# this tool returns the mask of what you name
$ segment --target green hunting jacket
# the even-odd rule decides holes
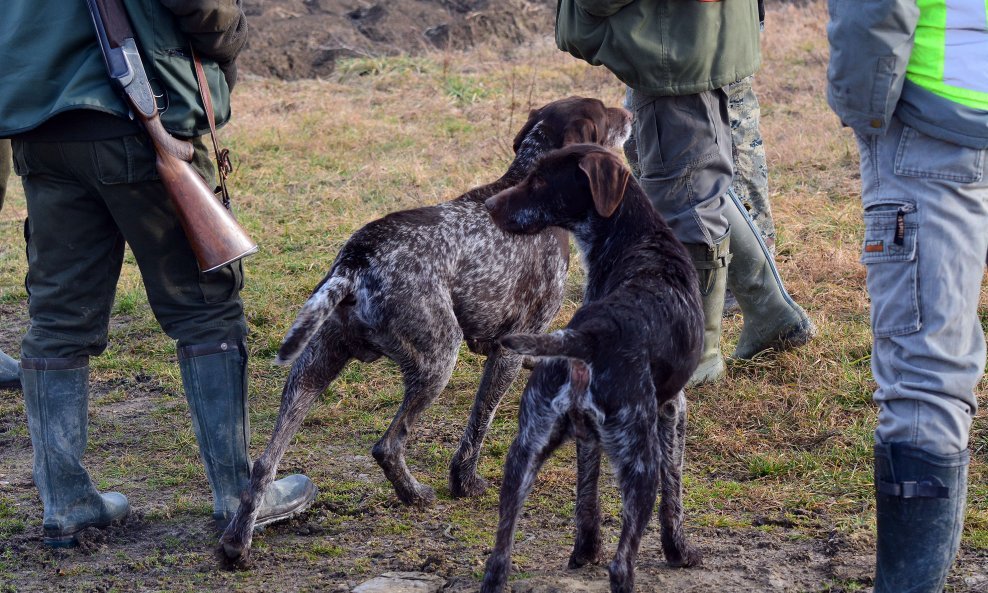
[[[16,136],[34,129],[56,114],[73,110],[90,109],[122,117],[129,117],[129,107],[111,85],[96,38],[95,30],[84,0],[4,0],[0,27],[0,138]],[[230,108],[228,77],[235,78],[235,59],[246,42],[247,24],[239,0],[124,0],[148,77],[158,98],[158,106],[164,127],[177,136],[192,137],[207,133],[209,128],[198,89],[190,48],[194,47],[202,59],[218,126],[229,120]]]
[[[628,86],[643,93],[662,96],[693,94],[722,87],[753,74],[760,64],[758,0],[559,0],[556,25],[556,41],[559,48],[594,65],[604,65]]]

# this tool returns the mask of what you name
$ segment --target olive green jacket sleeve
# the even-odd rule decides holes
[[[163,5],[177,17],[179,28],[189,39],[195,51],[205,57],[218,63],[226,76],[228,84],[232,89],[236,80],[236,71],[235,60],[245,45],[248,37],[248,26],[246,17],[242,9],[240,0],[160,0]]]

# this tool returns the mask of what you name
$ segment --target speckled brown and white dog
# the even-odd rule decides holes
[[[429,504],[435,497],[433,489],[418,482],[405,466],[404,451],[412,426],[448,382],[463,339],[473,351],[487,356],[484,372],[464,434],[450,465],[449,486],[454,497],[483,493],[487,483],[475,473],[481,445],[500,400],[520,370],[523,358],[503,349],[496,340],[507,333],[544,331],[560,308],[568,265],[568,236],[559,228],[525,236],[500,231],[491,221],[483,200],[522,180],[538,159],[553,149],[579,142],[594,142],[616,149],[630,133],[631,114],[621,108],[607,108],[600,100],[572,97],[533,110],[514,142],[516,157],[502,178],[443,204],[394,213],[361,227],[343,246],[330,270],[306,302],[280,348],[278,361],[293,364],[283,392],[279,416],[267,449],[254,464],[249,489],[243,493],[240,508],[220,540],[225,554],[236,562],[245,562],[259,502],[290,442],[311,405],[350,360],[372,361],[384,355],[397,363],[404,377],[405,397],[391,424],[371,451],[404,504]]]
[[[521,184],[503,191],[485,202],[498,227],[521,234],[542,233],[546,228],[561,227],[572,232],[582,253],[588,276],[584,301],[565,329],[548,334],[512,335],[501,339],[501,344],[521,354],[543,357],[533,371],[522,397],[518,434],[509,451],[500,496],[500,519],[494,548],[487,563],[482,593],[500,593],[507,579],[515,527],[524,502],[544,461],[568,437],[576,438],[578,462],[577,533],[569,564],[572,569],[600,559],[601,545],[598,488],[601,446],[608,455],[617,475],[623,502],[621,538],[609,571],[612,592],[629,593],[634,590],[634,566],[640,542],[661,484],[660,520],[663,552],[673,566],[691,566],[700,562],[700,554],[687,544],[683,530],[681,479],[685,438],[686,409],[683,388],[699,360],[703,337],[703,316],[696,273],[686,250],[652,207],[628,170],[613,153],[592,145],[576,145],[549,153]]]

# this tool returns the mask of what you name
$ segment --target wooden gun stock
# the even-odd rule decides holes
[[[203,272],[210,272],[258,251],[256,245],[191,165],[194,152],[192,144],[171,136],[164,128],[159,118],[156,101],[140,58],[126,10],[120,0],[86,0],[109,76],[130,106],[135,117],[140,120],[152,141],[156,154],[156,166],[163,185],[171,199],[191,247]],[[214,134],[211,103],[208,99],[208,89],[204,89],[203,98],[205,110]],[[199,84],[206,85],[203,77]]]
[[[190,164],[194,152],[191,143],[174,138],[163,127],[158,116],[145,118],[139,116],[155,148],[157,170],[164,186],[173,203],[180,221],[202,271],[210,272],[258,251],[258,247]]]

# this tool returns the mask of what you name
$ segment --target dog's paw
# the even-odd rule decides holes
[[[590,564],[599,564],[601,560],[599,548],[595,550],[574,550],[571,554],[567,565],[569,569],[577,569]]]
[[[489,486],[488,481],[478,475],[474,475],[464,480],[451,479],[450,484],[451,495],[455,498],[472,497],[479,496],[485,493]]]
[[[234,544],[221,540],[214,553],[216,559],[222,568],[228,570],[245,570],[249,568],[250,564],[250,548]]]
[[[400,501],[405,505],[419,507],[428,507],[434,504],[436,497],[434,489],[428,486],[416,483],[412,488],[398,488],[396,485],[396,493]]]
[[[690,568],[702,565],[702,553],[694,547],[685,544],[680,550],[672,551],[665,551],[666,560],[670,566],[678,568]]]

